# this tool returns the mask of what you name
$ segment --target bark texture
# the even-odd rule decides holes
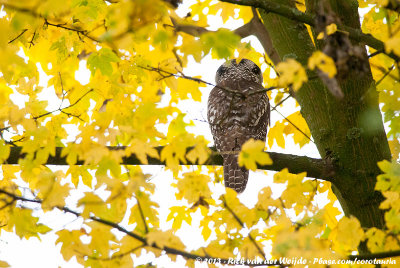
[[[337,80],[344,94],[344,98],[340,100],[331,95],[321,80],[314,79],[305,84],[294,95],[301,107],[301,113],[307,122],[321,157],[330,161],[334,164],[334,190],[343,208],[346,215],[353,215],[358,218],[363,227],[374,227],[382,228],[384,224],[383,212],[379,208],[379,204],[382,200],[381,195],[375,191],[376,177],[380,172],[377,166],[378,161],[391,158],[390,152],[378,104],[378,96],[369,66],[366,71],[362,72],[350,66],[347,76]],[[262,9],[258,9],[269,35],[281,61],[287,58],[294,58],[305,66],[309,57],[316,49],[304,24],[276,14],[266,12]],[[339,0],[337,1],[330,1],[332,10],[344,25],[360,29],[357,7],[357,1]],[[319,1],[315,0],[307,0],[307,9],[315,11]],[[294,7],[294,3],[289,0],[274,0],[274,2]],[[324,46],[323,42],[318,42],[318,46]],[[367,54],[363,47],[362,53]],[[364,64],[368,64],[366,57]]]

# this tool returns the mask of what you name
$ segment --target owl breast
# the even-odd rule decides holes
[[[221,66],[218,70],[216,76],[217,85],[211,92],[208,101],[208,119],[216,148],[222,154],[224,161],[224,174],[225,186],[235,189],[237,192],[241,192],[245,189],[248,177],[248,170],[238,165],[237,160],[238,154],[243,144],[249,139],[263,140],[265,143],[270,111],[268,97],[261,83],[262,77],[260,69],[252,61],[243,59],[239,64],[234,60]]]

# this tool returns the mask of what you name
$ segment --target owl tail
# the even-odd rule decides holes
[[[243,167],[238,166],[238,156],[236,155],[230,154],[232,155],[228,155],[224,156],[224,174],[225,186],[233,189],[237,192],[240,193],[244,191],[246,187],[247,181],[248,181],[249,171]]]

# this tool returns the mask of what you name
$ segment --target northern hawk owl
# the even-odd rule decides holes
[[[242,146],[247,140],[251,138],[265,142],[270,116],[270,108],[268,96],[262,85],[263,76],[259,67],[253,61],[246,59],[242,59],[239,63],[234,59],[220,66],[216,74],[216,85],[209,94],[207,115],[216,148],[222,154],[224,163],[224,174],[225,186],[232,188],[239,193],[243,192],[247,183],[249,172],[246,168],[238,166],[238,155]]]

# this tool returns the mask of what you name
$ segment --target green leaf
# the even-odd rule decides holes
[[[110,49],[106,48],[102,48],[97,52],[91,54],[88,59],[87,64],[93,76],[96,72],[99,69],[103,75],[111,76],[113,69],[111,63],[112,62],[119,62],[120,60],[114,52]]]
[[[203,43],[205,51],[210,51],[208,50],[213,49],[213,54],[216,53],[216,58],[228,58],[232,56],[235,49],[238,45],[240,41],[240,37],[229,30],[222,29],[216,32],[211,32],[201,35],[201,40]]]

